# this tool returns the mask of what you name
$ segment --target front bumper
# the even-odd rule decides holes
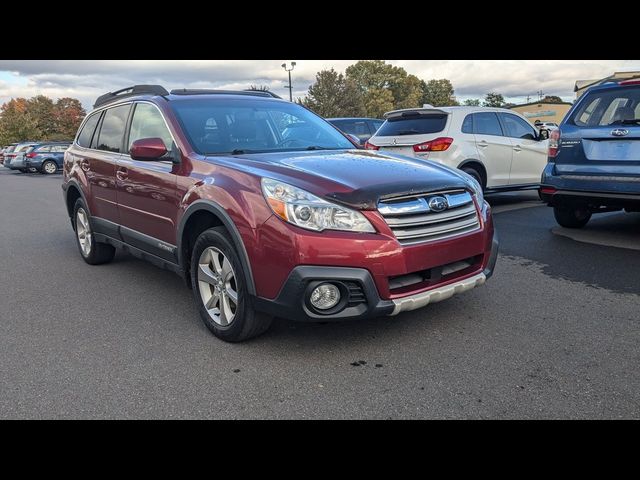
[[[429,304],[439,302],[484,284],[494,271],[500,243],[495,232],[491,244],[491,251],[483,270],[421,292],[391,299],[381,299],[370,271],[360,268],[312,266],[298,266],[293,269],[277,297],[273,299],[258,297],[253,298],[254,306],[257,310],[276,316],[299,321],[333,321],[371,318],[389,315],[396,315],[402,312],[421,308]],[[308,306],[306,299],[312,286],[323,281],[349,286],[345,289],[350,296],[355,290],[358,301],[353,303],[349,297],[345,300],[346,307],[337,313],[328,315],[316,313]],[[351,287],[357,285],[359,289]]]

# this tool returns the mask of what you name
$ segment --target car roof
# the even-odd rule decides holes
[[[332,121],[351,120],[360,120],[383,121],[382,119],[367,117],[333,117],[331,118],[326,118],[327,121]]]

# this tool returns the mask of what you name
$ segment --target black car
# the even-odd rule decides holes
[[[358,138],[360,144],[364,145],[367,140],[373,135],[384,122],[384,120],[369,118],[328,118],[327,120],[343,132],[354,136]]]

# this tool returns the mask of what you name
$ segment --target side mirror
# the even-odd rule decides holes
[[[145,161],[157,160],[167,154],[167,149],[162,139],[155,137],[153,138],[146,138],[137,140],[133,142],[130,148],[129,153],[132,159],[137,160]]]
[[[345,134],[358,148],[362,148],[363,146],[363,145],[360,140],[356,135],[348,133],[345,133]]]
[[[539,133],[539,140],[547,140],[549,137],[549,131],[545,129],[541,129]]]

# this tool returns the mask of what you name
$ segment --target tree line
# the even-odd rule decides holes
[[[78,99],[67,97],[61,98],[54,102],[51,98],[43,95],[38,95],[31,98],[17,98],[9,100],[0,107],[0,144],[5,145],[27,140],[69,140],[75,137],[76,132],[86,113]]]
[[[398,109],[422,107],[423,103],[438,107],[460,105],[455,96],[454,87],[449,79],[433,79],[425,81],[407,72],[404,68],[391,65],[381,60],[364,60],[347,67],[344,74],[337,72],[333,69],[323,70],[316,74],[315,83],[309,87],[307,96],[297,101],[324,117],[364,117],[381,118],[385,112]],[[468,106],[508,107],[513,105],[506,102],[502,94],[489,91],[483,99],[467,99],[461,104]],[[558,97],[547,96],[541,102],[554,103],[562,100]]]

